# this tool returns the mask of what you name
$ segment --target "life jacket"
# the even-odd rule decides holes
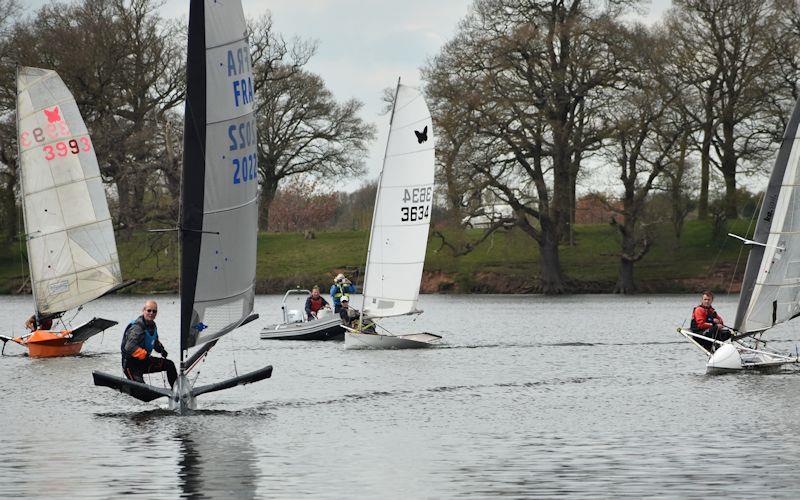
[[[143,345],[138,346],[146,349],[148,357],[151,353],[158,337],[157,330],[157,326],[151,331],[143,320],[141,324],[144,334]],[[122,340],[121,349],[124,354],[124,351],[128,332],[132,326],[138,322],[138,317],[137,320],[132,320],[126,328],[123,335]]]
[[[324,300],[321,295],[315,299],[314,297],[309,297],[310,303],[310,309],[312,312],[316,312],[323,308],[324,306]]]
[[[713,324],[713,320],[717,317],[717,313],[710,305],[708,309],[704,308],[706,312],[706,323]],[[702,330],[697,323],[694,316],[694,313],[697,307],[704,307],[701,305],[693,308],[691,318],[692,316],[690,328],[694,331],[698,331]]]
[[[334,286],[336,289],[335,293],[333,294],[332,295],[335,304],[340,304],[340,300],[341,298],[345,293],[344,289],[342,284],[335,283]]]

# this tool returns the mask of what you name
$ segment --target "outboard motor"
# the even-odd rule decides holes
[[[287,311],[287,322],[290,323],[298,323],[303,321],[303,317],[300,312],[300,311],[293,309]]]

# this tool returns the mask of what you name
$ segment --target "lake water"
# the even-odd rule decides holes
[[[261,327],[279,320],[280,296],[258,296],[255,305],[262,318],[223,338],[200,367],[198,386],[272,363],[272,379],[199,397],[197,411],[183,418],[165,409],[166,402],[143,403],[92,383],[92,369],[121,375],[119,349],[121,325],[89,340],[78,358],[31,360],[19,346],[9,344],[0,365],[3,392],[0,413],[0,497],[115,498],[132,493],[148,498],[334,498],[643,497],[796,497],[800,488],[800,372],[705,376],[705,357],[675,333],[699,298],[692,296],[594,296],[549,297],[535,296],[421,296],[419,319],[401,318],[385,323],[397,331],[428,331],[444,335],[447,344],[436,349],[399,351],[345,351],[342,344],[259,340]],[[127,323],[141,311],[142,297],[108,297],[87,305],[75,322],[101,316]],[[160,335],[172,359],[178,358],[178,300],[161,295],[158,320]],[[19,334],[32,306],[30,297],[3,297],[0,303],[3,334]],[[793,350],[799,335],[792,325],[775,328],[772,346]],[[733,320],[736,297],[719,297],[715,305],[726,319]],[[150,382],[161,385],[163,377],[156,373]]]

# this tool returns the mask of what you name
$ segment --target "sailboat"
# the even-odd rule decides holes
[[[800,362],[797,354],[781,352],[767,348],[762,335],[775,326],[800,316],[800,198],[800,130],[800,101],[798,100],[790,118],[769,182],[752,239],[730,234],[750,248],[738,304],[732,338],[723,342],[682,328],[677,330],[708,356],[707,371],[713,373],[751,369],[763,371],[775,371],[787,364]]]
[[[202,394],[262,380],[271,376],[272,365],[224,381],[195,388],[187,376],[223,335],[256,319],[254,312],[258,205],[255,119],[253,113],[253,80],[246,23],[240,1],[192,0],[190,4],[187,67],[187,95],[185,107],[184,152],[181,191],[181,215],[179,231],[181,243],[180,299],[181,303],[179,376],[171,390],[93,371],[95,385],[111,387],[145,402],[168,396],[170,407],[183,413],[196,407],[196,397]],[[190,357],[188,350],[198,348]]]
[[[428,333],[397,335],[390,334],[383,329],[367,328],[367,322],[380,318],[421,313],[417,305],[425,257],[433,198],[435,160],[434,139],[431,115],[419,89],[401,84],[398,79],[393,105],[383,166],[379,179],[371,227],[364,282],[361,318],[357,328],[346,328],[345,349],[396,348],[416,348],[429,347],[440,340],[441,336]]]
[[[93,145],[74,98],[56,71],[21,66],[17,70],[17,121],[20,182],[31,285],[37,325],[59,319],[68,311],[133,283],[123,283],[112,223]],[[37,329],[28,335],[17,337],[2,336],[3,350],[8,340],[27,347],[30,357],[50,357],[78,355],[86,339],[118,323],[104,318],[95,318],[71,330],[62,319],[62,330],[51,331],[47,328]]]

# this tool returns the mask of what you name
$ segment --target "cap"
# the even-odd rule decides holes
[[[345,301],[349,302],[349,296],[347,295],[343,295],[340,300],[341,302],[345,302]]]

